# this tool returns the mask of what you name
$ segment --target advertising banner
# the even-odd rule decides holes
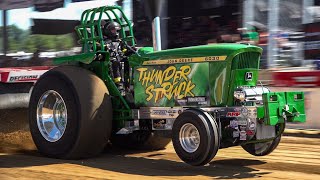
[[[135,80],[135,103],[140,106],[146,107],[155,106],[165,107],[182,106],[206,106],[210,105],[209,90],[209,63],[188,63],[184,64],[173,64],[150,66],[136,67],[134,76]]]

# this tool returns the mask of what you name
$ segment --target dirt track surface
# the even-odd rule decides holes
[[[114,148],[107,151],[95,158],[82,160],[66,160],[52,159],[41,156],[36,150],[28,130],[27,115],[26,109],[17,109],[15,110],[0,110],[0,179],[6,180],[15,179],[43,179],[47,180],[52,179],[192,179],[287,179],[320,179],[320,138],[311,138],[283,137],[279,146],[271,155],[263,157],[255,157],[245,152],[241,147],[237,147],[219,150],[217,155],[209,165],[202,167],[193,167],[182,162],[175,153],[171,143],[165,150],[150,152],[132,151]]]
[[[150,152],[131,151],[114,148],[95,158],[83,160],[62,160],[43,157],[34,150],[26,149],[9,153],[0,153],[0,179],[47,179],[129,179],[184,179],[188,178],[203,179],[210,179],[214,178],[221,179],[255,179],[259,177],[263,179],[320,179],[320,139],[312,138],[283,137],[279,147],[270,156],[260,157],[254,157],[247,153],[240,147],[229,148],[220,150],[214,160],[209,165],[202,167],[193,167],[181,162],[175,153],[171,143],[165,150]]]

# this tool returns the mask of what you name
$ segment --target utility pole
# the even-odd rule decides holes
[[[8,50],[8,44],[7,29],[7,10],[3,10],[3,33],[2,31],[3,35],[3,51],[4,55],[6,55]]]
[[[278,29],[279,23],[279,1],[281,0],[269,0],[268,3],[269,10],[268,15],[268,29],[269,33],[268,40],[268,68],[273,67],[276,65],[276,61],[278,57],[278,50],[276,38],[279,32],[279,27]]]
[[[254,0],[244,0],[243,3],[243,18],[242,27],[245,28],[249,28],[246,26],[248,26],[247,22],[253,22],[255,20],[254,17],[254,2],[255,4]]]
[[[303,0],[303,13],[302,20],[302,24],[306,24],[314,22],[313,21],[313,16],[309,13],[307,8],[313,6],[314,6],[315,2],[314,0]]]

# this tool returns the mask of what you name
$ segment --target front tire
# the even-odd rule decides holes
[[[213,159],[217,152],[219,148],[220,144],[220,139],[218,126],[214,118],[209,114],[201,110],[195,109],[188,109],[180,114],[175,121],[173,126],[172,133],[172,140],[174,148],[176,152],[180,159],[187,163],[191,165],[196,166],[204,165],[208,163]]]
[[[42,75],[35,85],[30,99],[29,110],[29,124],[32,137],[40,153],[49,157],[67,159],[75,159],[91,157],[100,153],[104,148],[110,137],[112,125],[112,108],[111,101],[108,90],[102,80],[92,73],[82,68],[69,66],[62,66],[53,69]]]
[[[271,153],[276,149],[279,144],[281,140],[281,136],[279,136],[274,139],[274,140],[262,143],[249,144],[243,145],[242,146],[243,149],[252,155],[257,156],[263,156],[267,155]]]

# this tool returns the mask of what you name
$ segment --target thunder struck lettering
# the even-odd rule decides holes
[[[154,69],[152,71],[147,68],[138,68],[137,70],[139,73],[139,82],[141,82],[141,85],[146,87],[145,92],[148,96],[146,100],[149,101],[154,97],[154,102],[156,102],[164,96],[169,100],[173,97],[177,97],[175,98],[180,99],[189,96],[195,97],[191,90],[196,86],[192,82],[188,77],[191,72],[191,67],[186,65],[185,66],[181,66],[178,70],[175,66],[171,66],[164,70],[160,70]]]

